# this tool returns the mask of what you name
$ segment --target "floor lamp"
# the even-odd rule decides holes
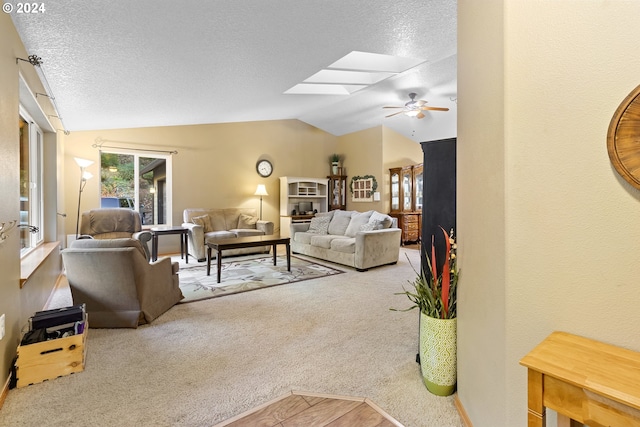
[[[264,196],[268,196],[265,185],[263,184],[259,184],[254,195],[259,196],[260,196],[260,220],[262,220],[262,197]]]
[[[79,236],[79,219],[81,204],[81,196],[84,188],[86,184],[87,180],[91,179],[93,176],[90,172],[86,171],[86,168],[95,162],[90,160],[74,157],[74,159],[80,168],[80,180],[78,202],[78,206],[76,222],[76,240]]]

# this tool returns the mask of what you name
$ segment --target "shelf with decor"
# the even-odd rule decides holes
[[[423,196],[423,164],[418,164],[388,169],[390,172],[390,210],[389,215],[398,219],[398,226],[402,231],[402,235],[401,239],[403,244],[416,242],[420,241],[422,216]]]
[[[316,212],[327,212],[328,206],[328,179],[324,178],[296,177],[286,177],[280,177],[280,235],[284,237],[289,237],[290,233],[289,227],[292,222],[309,222]]]

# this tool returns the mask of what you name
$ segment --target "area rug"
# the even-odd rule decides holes
[[[286,269],[286,256],[277,256],[277,266],[273,266],[273,259],[271,255],[237,259],[231,258],[223,261],[222,266],[221,283],[217,283],[217,269],[215,260],[212,261],[210,277],[206,275],[206,263],[188,264],[181,263],[179,273],[180,287],[185,298],[180,303],[185,303],[280,285],[344,273],[340,270],[296,257],[291,255],[291,272]]]

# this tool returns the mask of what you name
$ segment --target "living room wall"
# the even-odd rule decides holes
[[[263,218],[272,221],[279,228],[279,176],[325,177],[330,173],[329,155],[334,152],[342,154],[349,179],[355,175],[375,175],[381,195],[380,202],[353,203],[347,193],[347,209],[388,211],[388,168],[400,164],[421,163],[422,153],[418,144],[385,127],[377,127],[339,137],[334,136],[297,120],[270,121],[87,131],[75,131],[63,137],[65,149],[65,194],[77,195],[80,172],[73,158],[78,157],[89,159],[96,163],[87,169],[95,176],[89,180],[83,193],[81,211],[99,207],[99,149],[92,147],[98,141],[107,146],[154,150],[177,150],[178,154],[173,155],[173,224],[181,224],[183,209],[190,207],[254,207],[259,210],[259,199],[253,194],[258,183],[265,184],[269,195],[263,198]],[[77,203],[77,197],[66,197],[65,210],[68,214],[65,225],[67,234],[75,234]],[[260,178],[254,169],[257,159],[268,158],[274,164],[274,173],[268,178]],[[160,250],[172,251],[177,249],[178,239],[162,238]]]
[[[636,56],[640,3],[623,1],[595,2],[537,0],[484,2],[458,1],[459,114],[458,129],[458,257],[461,274],[458,304],[459,347],[458,394],[475,427],[525,426],[527,417],[526,369],[518,364],[520,359],[555,329],[640,351],[640,320],[638,280],[640,276],[640,192],[625,182],[614,170],[607,155],[606,139],[609,123],[617,107],[640,82],[640,57]],[[550,410],[547,425],[554,425],[555,414]]]
[[[389,193],[390,183],[389,168],[420,163],[422,162],[422,151],[419,144],[384,126],[380,126],[338,137],[338,152],[344,156],[344,164],[348,177],[347,186],[353,176],[374,175],[378,184],[377,192],[380,192],[380,200],[371,202],[352,202],[349,190],[347,190],[347,209],[361,211],[374,210],[387,213],[390,208],[390,197]]]
[[[44,89],[33,66],[16,58],[28,58],[27,54],[8,14],[0,14],[0,97],[0,199],[0,224],[19,219],[20,152],[18,118],[20,101],[19,76],[21,75],[32,92],[45,93]],[[5,337],[0,341],[0,394],[8,379],[11,364],[21,337],[21,331],[34,311],[42,309],[60,271],[60,256],[54,252],[20,289],[20,244],[19,233],[15,227],[0,244],[0,315],[5,314]],[[58,147],[55,134],[44,129],[44,152],[47,157],[44,161],[45,190],[49,190],[44,203],[44,221],[48,228],[45,233],[45,240],[54,241],[57,237],[55,200],[58,196],[55,190],[55,166]],[[40,117],[33,120],[40,121],[46,116],[54,116],[54,110],[46,97],[38,97]],[[59,125],[54,118],[54,126]],[[0,405],[4,396],[0,395]]]
[[[270,121],[107,130],[73,132],[65,138],[65,190],[67,194],[77,194],[80,171],[72,158],[81,157],[97,162],[87,170],[99,177],[99,149],[91,147],[99,137],[105,145],[127,148],[158,150],[175,150],[179,153],[172,156],[173,168],[173,211],[171,217],[174,225],[182,224],[182,213],[185,208],[202,207],[253,207],[259,210],[259,198],[253,195],[258,184],[265,184],[269,195],[263,197],[263,219],[271,220],[279,227],[279,176],[304,176],[321,177],[327,175],[329,154],[336,150],[337,138],[323,131],[297,120]],[[100,207],[99,179],[89,180],[83,195],[81,211]],[[270,160],[274,167],[273,174],[267,178],[260,177],[256,172],[256,162],[262,158]],[[67,217],[66,228],[68,234],[75,233],[75,214]],[[67,198],[66,211],[75,213],[77,209],[77,199]]]

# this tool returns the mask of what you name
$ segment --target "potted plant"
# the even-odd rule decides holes
[[[339,163],[341,159],[339,154],[334,153],[330,155],[330,160],[332,168],[332,172],[333,176],[338,174],[338,169]]]
[[[433,235],[432,240],[430,257],[426,256],[428,271],[415,272],[417,276],[411,283],[412,287],[396,294],[407,296],[414,305],[401,311],[408,311],[416,308],[420,309],[420,362],[423,381],[429,391],[436,395],[447,396],[454,392],[456,383],[457,313],[457,289],[459,274],[456,256],[457,247],[453,229],[448,233],[441,227],[445,241],[445,260],[439,275],[438,272]]]

